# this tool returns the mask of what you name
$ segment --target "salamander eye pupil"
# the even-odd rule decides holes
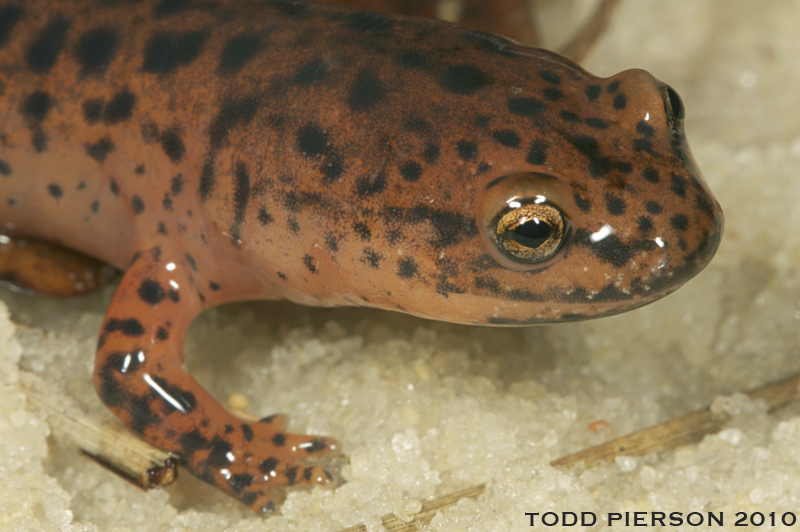
[[[552,234],[552,229],[549,224],[536,218],[518,224],[512,231],[511,238],[521,245],[530,248],[538,248],[547,242]]]
[[[528,202],[515,201],[497,215],[496,224],[494,228],[495,240],[507,256],[518,262],[527,263],[535,263],[542,262],[552,257],[559,249],[566,233],[565,228],[566,222],[561,212],[552,205],[536,201]]]

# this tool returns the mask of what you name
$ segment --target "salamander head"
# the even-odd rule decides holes
[[[493,166],[474,188],[475,199],[464,212],[475,220],[476,233],[471,240],[471,250],[458,260],[460,269],[471,271],[471,279],[447,295],[455,318],[490,324],[525,324],[583,319],[615,314],[650,303],[674,291],[701,270],[712,259],[724,229],[722,211],[704,181],[687,146],[683,130],[683,106],[676,91],[642,71],[627,71],[611,78],[588,83],[582,91],[570,94],[562,91],[558,109],[541,113],[558,115],[541,120],[550,125],[548,137],[533,136],[524,165],[496,154]],[[537,94],[508,99],[512,127],[491,132],[501,146],[519,131],[518,111],[541,101],[547,109],[547,89],[555,89],[559,84],[544,88],[544,99]],[[442,288],[450,282],[445,276]],[[560,76],[547,74],[554,81]]]

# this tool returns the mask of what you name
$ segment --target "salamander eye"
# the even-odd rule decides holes
[[[664,84],[669,109],[668,110],[668,114],[672,114],[674,121],[682,120],[684,117],[684,107],[681,99],[677,92],[668,85]]]
[[[546,203],[528,202],[520,202],[515,199],[507,202],[508,208],[501,212],[497,219],[495,231],[496,240],[502,249],[514,259],[527,263],[537,263],[548,259],[554,255],[559,248],[565,236],[565,220],[561,212],[555,207]]]

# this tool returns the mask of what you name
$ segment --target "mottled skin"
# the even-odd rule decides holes
[[[334,440],[285,433],[280,418],[245,424],[230,415],[181,368],[184,335],[193,318],[204,309],[231,300],[284,298],[311,305],[364,305],[461,323],[517,325],[590,318],[622,312],[665,296],[698,272],[713,257],[722,231],[722,212],[696,169],[684,141],[677,98],[644,71],[628,71],[608,79],[597,78],[556,55],[436,21],[343,11],[291,1],[175,0],[151,1],[75,0],[0,0],[0,221],[6,235],[54,241],[127,271],[108,310],[98,347],[94,385],[112,411],[156,446],[178,452],[188,470],[261,512],[274,508],[265,490],[277,486],[328,481],[323,469],[295,465],[300,458],[336,447]],[[565,239],[552,259],[522,265],[501,252],[483,222],[514,196],[539,196],[558,207],[569,221]],[[591,238],[606,225],[611,236]]]

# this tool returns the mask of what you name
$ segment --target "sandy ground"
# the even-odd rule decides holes
[[[348,482],[337,490],[295,491],[288,496],[280,516],[263,520],[186,474],[171,488],[144,493],[80,455],[74,447],[49,436],[48,424],[29,411],[17,381],[17,367],[33,370],[106,416],[91,386],[93,346],[112,288],[86,298],[59,302],[0,292],[20,327],[0,318],[0,530],[65,532],[127,530],[334,531],[361,522],[378,532],[383,513],[409,514],[425,499],[486,482],[488,491],[477,501],[465,501],[435,517],[430,529],[445,531],[502,531],[531,529],[524,512],[595,511],[600,530],[609,511],[720,512],[731,530],[738,511],[772,513],[800,512],[800,406],[794,404],[768,417],[763,406],[731,394],[800,372],[800,156],[800,114],[797,110],[800,81],[800,2],[788,0],[626,0],[585,66],[599,76],[635,67],[647,69],[681,93],[687,109],[686,128],[696,159],[726,212],[726,235],[712,265],[677,293],[642,310],[594,322],[512,330],[461,327],[372,311],[307,309],[280,303],[238,305],[206,313],[194,326],[186,347],[189,370],[222,400],[235,390],[247,396],[252,414],[290,413],[293,431],[337,436],[351,460],[341,471]],[[707,405],[716,399],[716,407],[734,416],[728,428],[700,443],[656,456],[625,458],[595,468],[554,469],[550,460]],[[546,41],[555,42],[591,2],[546,2]],[[606,423],[596,432],[589,425],[602,419]],[[707,529],[684,524],[680,530]]]

